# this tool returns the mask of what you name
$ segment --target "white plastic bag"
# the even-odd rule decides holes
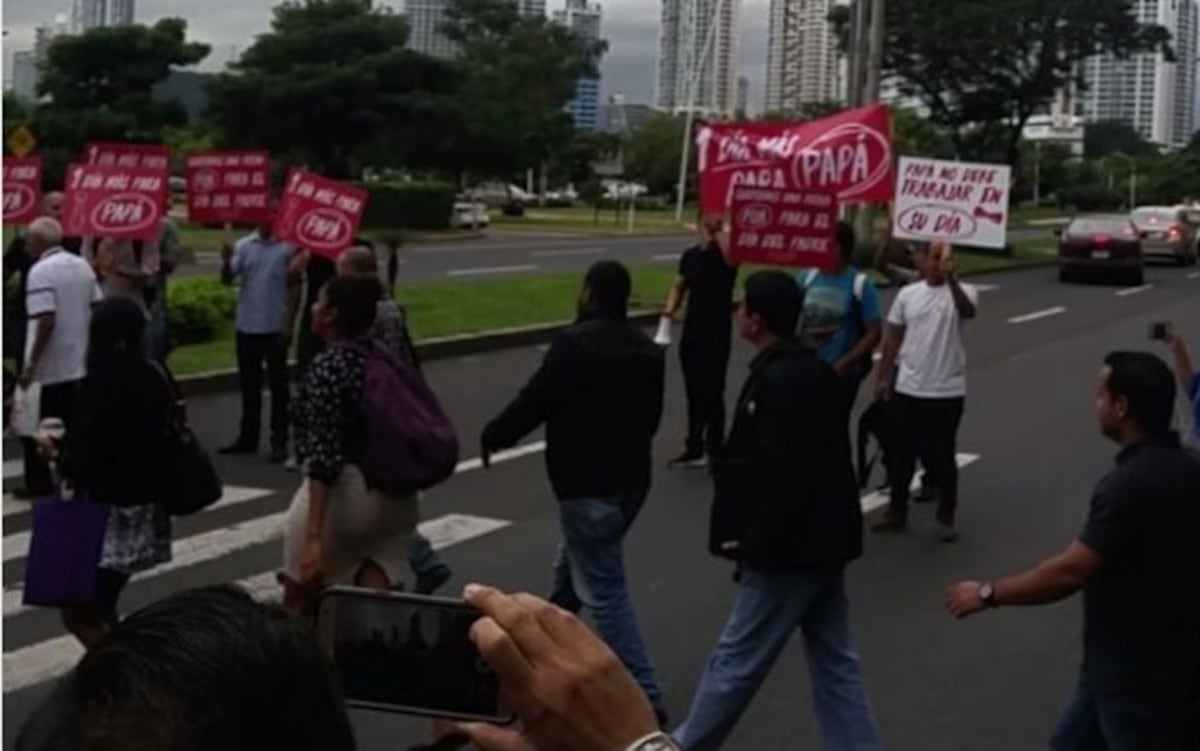
[[[672,341],[671,334],[672,319],[668,316],[660,316],[657,332],[653,340],[655,344],[666,347],[670,346]]]
[[[14,435],[21,437],[33,437],[38,427],[40,416],[41,383],[34,381],[27,387],[17,386],[13,394],[13,400],[10,418],[10,427]]]

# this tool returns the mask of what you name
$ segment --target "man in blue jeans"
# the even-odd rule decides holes
[[[623,560],[623,540],[643,505],[650,485],[652,441],[660,422],[663,404],[664,358],[662,350],[626,319],[631,280],[625,267],[614,261],[600,261],[589,269],[583,284],[577,322],[556,336],[539,370],[510,405],[484,429],[481,440],[485,464],[491,453],[513,445],[544,423],[546,430],[546,458],[551,484],[560,503],[563,540],[555,566],[554,603],[575,613],[584,607],[591,611],[597,630],[638,681],[663,723],[666,717],[663,693],[652,663],[647,656],[628,591]]]
[[[715,495],[710,528],[709,551],[739,563],[738,590],[729,619],[706,666],[686,721],[672,734],[685,751],[716,749],[723,744],[795,631],[804,637],[821,746],[826,751],[859,751],[880,746],[858,658],[852,647],[844,576],[845,566],[862,553],[862,520],[848,434],[848,407],[842,382],[831,366],[793,338],[802,303],[802,289],[784,272],[763,271],[748,278],[737,324],[741,335],[758,349],[737,404],[732,429],[714,470]]]

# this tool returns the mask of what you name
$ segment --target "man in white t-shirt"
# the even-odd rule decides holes
[[[27,251],[35,262],[29,271],[26,294],[28,317],[25,360],[19,383],[26,388],[36,381],[41,387],[39,418],[60,417],[69,431],[76,404],[78,387],[86,372],[86,359],[92,305],[102,298],[92,267],[83,258],[62,249],[62,229],[57,220],[43,216],[29,226]],[[34,441],[24,438],[25,493],[35,497],[47,495],[52,491],[52,481],[47,464],[38,457]]]
[[[910,488],[918,456],[938,491],[938,539],[944,542],[956,541],[955,518],[958,484],[956,456],[956,437],[964,406],[966,391],[966,359],[962,322],[976,315],[978,292],[971,286],[958,282],[952,249],[945,243],[935,243],[914,253],[914,261],[923,279],[901,288],[888,315],[881,361],[875,387],[877,397],[890,400],[895,439],[889,462],[890,504],[883,519],[873,529],[877,532],[903,532],[906,524]]]

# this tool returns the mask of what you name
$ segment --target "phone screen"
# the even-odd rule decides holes
[[[348,704],[378,710],[461,719],[507,722],[512,718],[500,708],[498,680],[469,638],[469,629],[480,616],[462,601],[372,590],[339,587],[325,591],[318,606],[318,630],[331,656]]]

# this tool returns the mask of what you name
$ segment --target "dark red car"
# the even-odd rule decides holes
[[[1127,215],[1084,215],[1073,218],[1065,229],[1056,231],[1059,237],[1059,277],[1061,281],[1068,281],[1092,274],[1118,278],[1123,283],[1136,286],[1144,283],[1144,261],[1141,235]]]

